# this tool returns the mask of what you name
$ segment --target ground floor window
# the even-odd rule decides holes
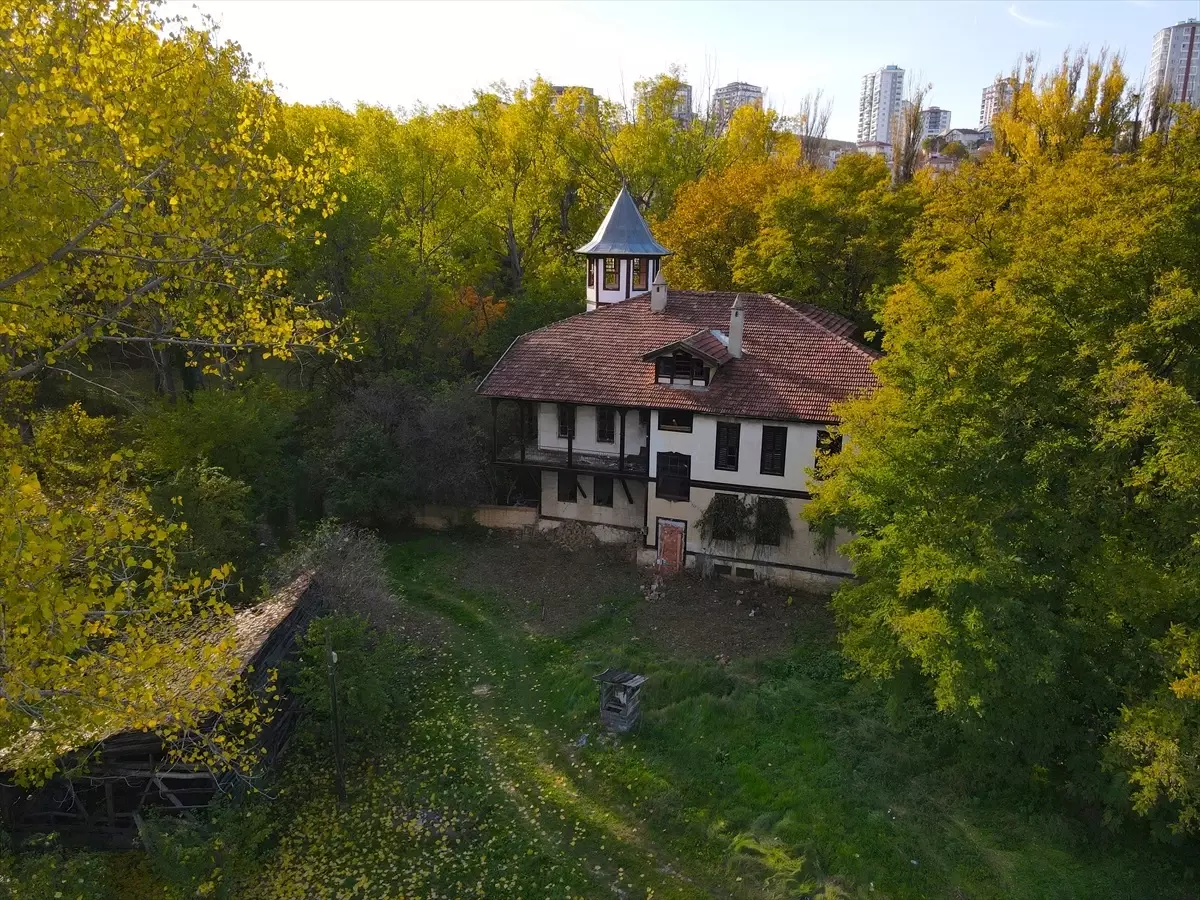
[[[744,517],[744,505],[740,497],[734,494],[717,493],[713,497],[698,524],[704,537],[711,540],[729,542],[738,542],[741,522]]]
[[[791,517],[785,500],[777,497],[764,497],[760,496],[755,505],[754,532],[754,544],[762,546],[779,546],[782,540],[792,535]]]
[[[560,472],[557,476],[557,493],[559,502],[565,502],[573,503],[577,502],[577,497],[578,489],[576,477],[573,473]]]
[[[595,476],[593,480],[593,504],[596,506],[609,507],[613,507],[614,485],[614,481],[612,477],[608,476]]]
[[[658,498],[677,501],[690,501],[690,455],[668,452],[660,452],[657,457],[656,495]]]

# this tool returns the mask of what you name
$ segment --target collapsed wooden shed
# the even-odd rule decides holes
[[[161,737],[151,732],[120,730],[120,725],[102,726],[82,738],[60,761],[60,774],[32,791],[17,786],[12,776],[31,742],[19,740],[0,751],[0,821],[17,842],[31,834],[56,832],[65,844],[105,848],[129,848],[136,840],[142,815],[151,810],[180,813],[205,807],[217,796],[232,789],[238,777],[231,773],[220,773],[172,759]],[[315,592],[309,590],[312,574],[306,571],[261,603],[238,612],[218,627],[233,628],[240,668],[230,670],[230,677],[242,677],[251,690],[258,694],[267,686],[270,673],[295,650],[297,639],[317,612]],[[298,710],[297,700],[282,691],[273,716],[257,738],[263,754],[262,771],[272,765],[293,730]]]

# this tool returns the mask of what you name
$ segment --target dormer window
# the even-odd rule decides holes
[[[709,370],[701,360],[692,356],[684,351],[677,351],[672,354],[660,356],[656,360],[656,380],[661,384],[670,384],[696,386],[706,386],[709,381]]]
[[[617,258],[613,257],[605,257],[603,261],[603,288],[606,290],[617,290],[619,287],[619,262]]]
[[[719,367],[732,360],[727,344],[728,339],[722,332],[706,329],[643,354],[643,360],[655,363],[655,381],[659,384],[703,388],[710,385]]]

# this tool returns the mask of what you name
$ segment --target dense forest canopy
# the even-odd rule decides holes
[[[303,528],[328,515],[369,525],[392,525],[418,505],[513,498],[520,490],[488,470],[484,417],[470,386],[518,334],[583,310],[583,266],[577,255],[624,182],[671,257],[664,272],[674,287],[768,291],[845,314],[884,351],[881,392],[845,407],[846,452],[823,463],[812,527],[849,526],[859,580],[836,598],[846,654],[865,676],[918,696],[957,721],[991,765],[1108,807],[1115,821],[1132,809],[1180,831],[1198,826],[1200,430],[1197,408],[1200,121],[1185,109],[1142,122],[1118,59],[1068,59],[1047,74],[1019,72],[1013,106],[997,119],[995,152],[964,159],[956,172],[931,176],[914,144],[900,167],[860,153],[825,159],[819,96],[795,119],[744,106],[727,121],[675,118],[680,71],[638,83],[630,107],[540,80],[478,92],[465,106],[406,110],[285,105],[243,52],[211,30],[159,19],[156,6],[137,0],[0,1],[0,438],[0,745],[37,733],[20,760],[25,778],[49,775],[61,751],[103,717],[133,728],[182,730],[227,699],[217,668],[229,661],[192,636],[197,617],[222,617],[255,596],[271,555]],[[208,692],[185,704],[160,675],[165,660],[190,667]],[[218,764],[241,765],[234,737]]]

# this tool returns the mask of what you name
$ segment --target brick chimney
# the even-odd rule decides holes
[[[652,312],[661,312],[665,310],[667,303],[668,288],[664,277],[660,268],[653,281],[651,287],[651,295],[650,304]]]
[[[740,292],[736,297],[731,309],[731,315],[728,336],[728,351],[733,358],[738,359],[742,357],[742,347],[744,323],[744,301]]]

